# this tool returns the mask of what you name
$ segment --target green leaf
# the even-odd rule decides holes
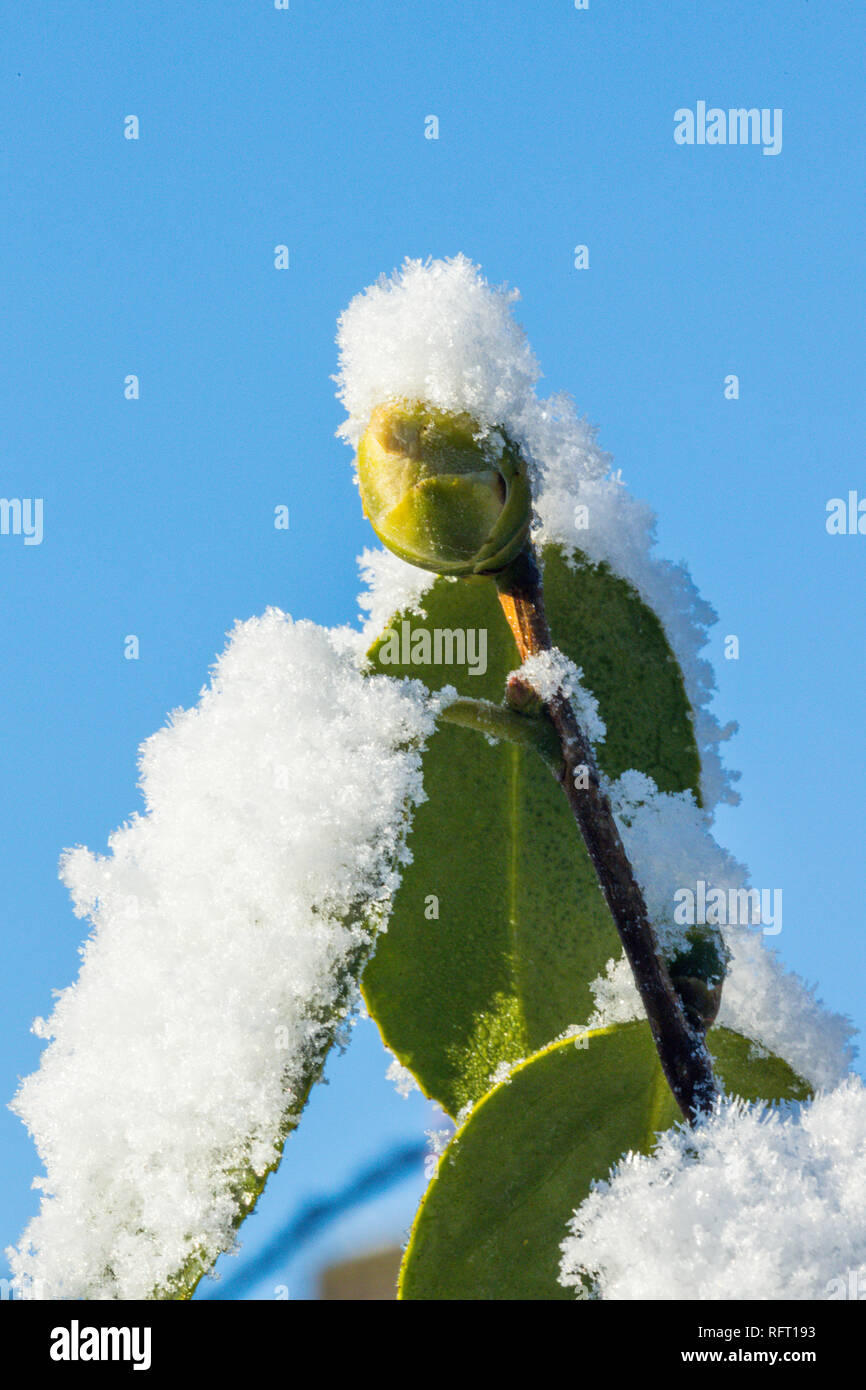
[[[611,1167],[628,1151],[650,1152],[657,1134],[682,1119],[658,1063],[648,1024],[638,1021],[585,1035],[579,1047],[572,1041],[556,1043],[515,1068],[508,1079],[485,1096],[447,1148],[416,1219],[401,1278],[400,1295],[403,1299],[472,1300],[569,1300],[575,1293],[558,1285],[559,1251],[571,1213],[586,1198],[593,1180],[606,1178]],[[809,1087],[778,1057],[758,1056],[747,1039],[720,1027],[707,1035],[718,1073],[730,1093],[754,1100],[806,1099]]]
[[[365,973],[362,989],[387,1045],[451,1115],[486,1092],[497,1065],[535,1051],[593,1011],[590,983],[621,948],[593,870],[560,788],[535,753],[505,742],[493,746],[474,730],[444,726],[433,736],[423,763],[428,801],[417,810],[409,844],[414,860],[405,872],[387,931]],[[658,620],[632,587],[604,566],[569,567],[559,549],[549,546],[543,556],[547,612],[555,643],[584,670],[584,681],[597,697],[609,734],[599,749],[600,766],[612,777],[634,767],[652,776],[664,792],[698,788],[699,760],[683,679]],[[439,578],[423,600],[426,616],[398,615],[389,626],[402,639],[404,621],[412,634],[473,629],[487,633],[487,671],[472,675],[469,664],[392,664],[396,644],[377,642],[371,652],[374,670],[422,678],[433,690],[451,684],[463,695],[501,701],[508,673],[520,663],[492,581],[465,582]]]

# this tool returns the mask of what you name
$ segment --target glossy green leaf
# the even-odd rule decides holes
[[[536,1050],[593,1011],[590,983],[621,948],[594,873],[562,792],[535,753],[504,743],[492,745],[474,730],[442,726],[432,739],[423,764],[428,801],[418,809],[409,843],[414,857],[396,899],[388,931],[364,974],[365,1003],[388,1044],[425,1090],[452,1114],[487,1091],[491,1074],[500,1063]],[[597,697],[609,734],[599,750],[600,765],[612,777],[632,767],[651,775],[663,791],[698,789],[699,762],[683,680],[658,619],[628,584],[603,566],[570,568],[556,547],[543,555],[547,611],[554,641],[584,670],[585,683]],[[492,581],[466,582],[440,578],[424,598],[426,617],[399,615],[389,624],[398,641],[379,639],[371,654],[376,671],[420,677],[434,690],[450,683],[462,694],[500,702],[508,673],[520,663]],[[486,634],[486,670],[480,672],[479,647],[466,646],[471,661],[419,664],[389,659],[422,654],[420,633],[467,631]],[[439,655],[460,655],[445,638]]]
[[[481,1101],[447,1149],[418,1214],[403,1266],[400,1297],[417,1300],[571,1300],[575,1292],[558,1285],[559,1251],[571,1213],[587,1197],[592,1180],[606,1178],[611,1167],[627,1150],[650,1152],[657,1134],[682,1118],[661,1072],[647,1023],[635,1022],[584,1035],[577,1047],[574,1041],[557,1043],[517,1066],[508,1078]],[[718,1073],[730,1093],[749,1099],[805,1099],[810,1089],[782,1060],[759,1055],[747,1040],[727,1029],[712,1029],[707,1037]]]

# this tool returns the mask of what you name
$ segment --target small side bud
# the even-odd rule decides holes
[[[523,548],[531,518],[531,492],[525,461],[518,446],[500,429],[484,432],[469,414],[444,412],[420,402],[400,401],[377,407],[360,442],[356,461],[363,509],[379,539],[406,562],[434,572],[462,577],[494,574],[505,568]]]
[[[688,1019],[692,1026],[704,1031],[712,1025],[718,1015],[729,954],[718,931],[711,927],[691,928],[686,935],[686,944],[670,963],[669,968],[672,983],[679,996]]]
[[[539,714],[543,707],[543,700],[536,690],[523,678],[513,672],[507,678],[505,697],[507,705],[518,713],[534,716]]]

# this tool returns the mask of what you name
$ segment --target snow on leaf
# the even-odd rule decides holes
[[[720,1100],[714,1112],[690,1129],[681,1125],[663,1134],[651,1156],[629,1153],[616,1165],[608,1181],[600,1182],[577,1209],[562,1247],[561,1284],[582,1290],[582,1276],[590,1277],[604,1299],[707,1300],[817,1300],[848,1297],[852,1273],[866,1280],[866,1178],[862,1159],[866,1144],[866,1089],[860,1077],[852,1077],[808,1103],[772,1105]]]
[[[236,627],[196,707],[179,713],[141,748],[141,782],[146,809],[110,837],[107,857],[78,848],[65,855],[62,872],[78,913],[92,920],[78,982],[62,992],[43,1035],[52,1037],[37,1072],[25,1080],[13,1105],[33,1135],[46,1170],[41,1207],[11,1258],[16,1275],[53,1298],[143,1298],[166,1285],[192,1260],[206,1267],[233,1241],[233,1228],[255,1185],[278,1158],[288,1112],[301,1106],[329,1042],[350,1008],[352,981],[398,884],[410,809],[423,798],[419,748],[433,726],[433,707],[419,683],[362,677],[342,635],[273,611]]]

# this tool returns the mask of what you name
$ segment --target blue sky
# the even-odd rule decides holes
[[[863,150],[860,111],[864,16],[858,8],[795,0],[667,0],[667,4],[499,0],[382,3],[240,0],[67,5],[46,0],[2,14],[0,152],[8,212],[0,229],[5,360],[0,386],[4,497],[44,498],[43,544],[0,535],[2,918],[2,1094],[9,1098],[40,1053],[29,1023],[75,975],[81,931],[55,873],[60,849],[78,842],[103,851],[108,833],[137,808],[136,748],[172,708],[194,702],[229,626],[271,604],[330,625],[354,618],[357,552],[368,543],[333,393],[335,318],[354,293],[408,256],[466,254],[523,292],[518,312],[545,370],[544,390],[569,389],[634,491],[659,511],[660,553],[684,560],[721,617],[708,652],[717,670],[719,717],[740,721],[728,760],[742,771],[742,805],[719,816],[718,838],[751,866],[754,883],[784,889],[784,926],[777,947],[832,1005],[865,1025],[862,897],[865,536],[828,536],[826,501],[866,487],[864,440]],[[361,1024],[349,1054],[334,1061],[247,1236],[245,1259],[309,1198],[340,1184],[388,1145],[421,1135],[432,1119],[420,1096],[403,1101],[383,1079],[387,1061],[370,1024]],[[697,104],[783,109],[783,150],[773,158],[753,146],[676,146],[673,112]],[[424,1184],[421,1170],[323,1239],[285,1274],[293,1297],[309,1297],[312,1270],[324,1254],[402,1236]],[[35,1153],[19,1121],[0,1110],[0,1247],[15,1238],[34,1205]],[[273,508],[290,507],[290,530],[273,529]],[[574,270],[574,245],[589,246],[589,270]],[[290,247],[290,269],[274,270],[275,245]],[[127,374],[140,376],[140,400],[123,398]],[[139,116],[140,139],[123,139],[126,115]],[[126,635],[139,636],[140,660],[124,659]],[[740,399],[724,399],[725,376],[739,376]],[[740,640],[738,661],[723,658],[726,634]],[[423,138],[427,115],[439,116],[439,140]]]

